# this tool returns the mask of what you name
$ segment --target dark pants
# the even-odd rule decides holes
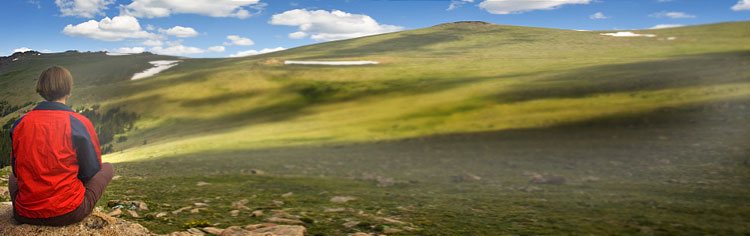
[[[19,223],[35,225],[62,226],[73,224],[79,222],[89,215],[90,215],[96,204],[102,195],[105,189],[113,177],[114,173],[113,166],[109,163],[102,163],[102,167],[100,171],[92,177],[89,181],[84,183],[85,189],[85,194],[83,202],[79,207],[72,211],[62,215],[49,218],[28,218],[19,215],[14,211],[14,217]],[[18,191],[17,181],[13,174],[11,174],[9,180],[9,189],[11,196],[11,201],[14,201]]]

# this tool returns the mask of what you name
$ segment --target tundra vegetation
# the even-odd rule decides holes
[[[604,31],[587,32],[474,23],[446,24],[428,28],[312,45],[245,58],[185,59],[178,65],[147,79],[129,80],[133,74],[149,68],[149,61],[176,59],[148,54],[111,57],[101,53],[26,55],[17,61],[0,66],[0,99],[17,106],[36,99],[29,86],[46,65],[59,64],[70,68],[77,79],[72,104],[87,107],[97,105],[101,115],[116,109],[134,120],[114,132],[111,152],[103,160],[115,163],[118,172],[100,204],[107,211],[115,210],[106,202],[141,201],[150,206],[137,217],[121,214],[159,233],[212,224],[222,227],[288,219],[306,226],[310,235],[337,235],[358,232],[415,235],[590,234],[747,234],[750,230],[750,187],[750,129],[750,22],[739,22],[632,32],[655,37],[608,37]],[[346,66],[284,65],[286,61],[378,61],[378,65]],[[2,124],[19,114],[13,113],[2,118]]]

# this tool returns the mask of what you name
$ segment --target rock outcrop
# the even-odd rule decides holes
[[[111,217],[101,212],[96,211],[81,222],[76,224],[63,227],[55,227],[37,226],[22,224],[18,224],[12,217],[12,206],[8,203],[2,203],[0,206],[0,235],[17,236],[46,236],[69,235],[94,236],[92,235],[111,236],[122,235],[145,236],[153,235],[149,230],[139,224],[130,222],[117,218]]]

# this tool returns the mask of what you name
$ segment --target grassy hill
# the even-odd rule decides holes
[[[32,80],[48,63],[69,66],[76,77],[73,106],[101,105],[103,110],[117,108],[139,114],[135,126],[104,160],[116,162],[123,178],[114,183],[106,199],[137,199],[156,204],[154,211],[169,211],[201,201],[213,206],[204,214],[177,214],[166,219],[140,218],[143,225],[166,232],[198,219],[213,222],[258,222],[261,218],[227,216],[231,203],[246,197],[255,209],[283,210],[314,221],[308,224],[312,233],[331,234],[399,228],[406,234],[537,234],[565,232],[572,234],[689,233],[742,234],[750,231],[745,220],[750,216],[747,185],[750,169],[743,163],[749,155],[750,93],[750,22],[740,22],[635,32],[657,37],[616,37],[600,35],[607,32],[586,32],[465,22],[445,24],[428,28],[318,44],[252,57],[225,59],[185,59],[177,66],[151,78],[134,81],[126,79],[160,56],[146,55],[112,57],[96,54],[67,58],[62,55],[42,55],[49,60],[0,67],[1,97],[17,105],[33,99]],[[283,60],[375,60],[379,65],[344,67],[284,65]],[[568,182],[562,185],[535,185],[528,182],[539,175],[563,175]],[[328,202],[330,196],[353,195],[359,200],[341,205]],[[252,169],[263,169],[268,175],[251,175]],[[350,228],[341,224],[355,221],[361,222]],[[382,218],[395,218],[407,223],[395,223]],[[344,207],[342,211],[329,212],[324,209]],[[195,187],[200,180],[212,185]],[[293,191],[291,198],[280,196]]]

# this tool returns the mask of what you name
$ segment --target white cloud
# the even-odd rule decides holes
[[[738,3],[731,8],[732,10],[737,11],[750,10],[750,0],[739,0]]]
[[[133,0],[133,2],[122,8],[122,13],[135,16],[140,18],[145,17],[145,18],[166,17],[175,14],[195,14],[216,17],[234,17],[242,19],[247,18],[254,14],[247,9],[256,10],[256,14],[264,8],[266,4],[262,3],[258,0],[192,0],[188,1],[166,0]]]
[[[659,18],[669,18],[676,19],[689,18],[693,18],[697,17],[695,15],[691,15],[683,12],[669,12],[664,11],[655,13],[649,15],[650,17]]]
[[[479,4],[479,7],[493,14],[504,14],[521,13],[536,10],[548,10],[555,9],[568,4],[589,4],[593,0],[486,0]]]
[[[136,54],[143,53],[145,50],[145,48],[141,47],[121,47],[123,48],[119,48],[107,53],[107,55],[115,56],[119,55],[123,55]]]
[[[606,19],[611,18],[607,16],[603,13],[601,12],[597,12],[589,16],[590,19],[597,20]]]
[[[181,45],[173,45],[175,46],[171,46],[164,48],[160,46],[150,48],[150,52],[151,51],[157,54],[166,55],[171,55],[178,56],[192,54],[198,54],[206,52],[202,49],[196,47],[192,47]]]
[[[213,47],[209,47],[207,50],[211,52],[223,52],[225,51],[225,47],[223,46],[211,46]]]
[[[279,51],[285,50],[287,49],[282,47],[279,47],[275,48],[265,48],[259,51],[257,50],[253,50],[241,51],[234,54],[232,54],[228,57],[242,57],[256,55],[274,52]]]
[[[26,47],[20,47],[22,48],[17,48],[13,50],[13,53],[21,52],[21,53],[29,51],[33,51],[33,49]]]
[[[169,29],[159,29],[159,32],[169,35],[183,38],[190,37],[194,37],[198,35],[198,32],[194,29],[190,27],[189,27],[176,26]]]
[[[112,0],[55,0],[55,3],[59,8],[63,16],[76,16],[88,18],[92,18],[98,15],[103,15],[108,5],[112,4],[116,1]]]
[[[160,40],[154,39],[151,39],[147,40],[142,43],[143,45],[152,47],[161,46],[163,45],[163,42]]]
[[[308,34],[304,32],[300,31],[296,32],[295,32],[288,34],[289,38],[294,39],[302,39],[308,36]]]
[[[78,36],[107,41],[119,41],[124,39],[139,38],[149,38],[154,37],[154,35],[141,29],[137,19],[131,16],[117,16],[112,18],[106,17],[100,21],[91,20],[75,25],[68,24],[63,30],[63,33],[70,36]]]
[[[685,25],[675,24],[658,24],[648,29],[661,29],[670,28],[681,27]]]
[[[227,42],[223,44],[227,45],[234,45],[247,46],[254,45],[254,41],[249,38],[242,37],[237,35],[228,35],[226,38],[232,42]]]
[[[404,29],[399,26],[380,24],[369,16],[361,14],[352,14],[337,10],[330,11],[318,10],[294,9],[273,16],[269,23],[275,25],[297,26],[299,31],[289,35],[293,37],[301,37],[302,33],[306,34],[312,39],[318,41],[326,41],[346,39],[384,33],[392,32]]]
[[[445,10],[450,11],[456,9],[464,5],[465,4],[469,3],[473,3],[475,1],[473,0],[451,0],[451,2],[447,9]]]

